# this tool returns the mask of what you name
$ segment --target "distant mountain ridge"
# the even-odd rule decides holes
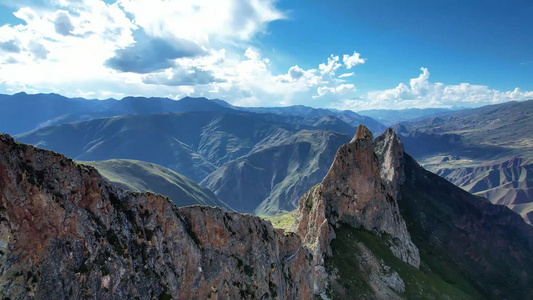
[[[456,185],[474,194],[490,199],[496,204],[506,205],[521,215],[529,224],[533,224],[533,158],[524,159],[518,158],[512,158],[512,159],[488,162],[486,162],[476,167],[452,168],[443,168],[438,170],[437,174],[446,178]]]
[[[411,121],[424,118],[431,116],[436,116],[441,115],[452,112],[454,111],[452,109],[442,108],[429,108],[421,109],[415,108],[406,109],[394,110],[383,109],[367,110],[357,111],[357,113],[363,116],[367,116],[377,120],[387,126],[391,126],[398,123],[407,121]]]
[[[38,94],[32,95],[24,93],[20,93],[12,95],[0,95],[0,131],[12,134],[18,134],[42,127],[57,125],[74,122],[85,121],[98,118],[132,114],[146,114],[172,112],[207,111],[222,111],[229,110],[205,98],[196,98],[186,97],[178,101],[165,98],[126,97],[121,100],[110,99],[104,100],[88,100],[81,98],[69,98],[56,94]]]
[[[368,125],[375,133],[382,132],[385,128],[382,124],[371,118],[348,111],[340,112],[332,110],[314,108],[303,106],[260,108],[237,107],[219,99],[210,100],[202,97],[197,98],[185,97],[179,100],[174,100],[167,98],[154,97],[150,98],[142,97],[126,97],[120,100],[113,99],[99,100],[88,100],[81,98],[69,98],[56,94],[27,94],[22,92],[12,95],[0,95],[0,130],[13,135],[44,127],[107,117],[132,114],[145,114],[175,112],[210,111],[225,111],[234,110],[290,116],[298,116],[319,119],[325,117],[335,117],[346,122],[352,126],[356,126],[363,123]]]
[[[427,169],[446,178],[466,190],[481,196],[487,197],[491,202],[507,205],[525,218],[529,223],[533,214],[533,196],[531,192],[531,166],[530,162],[533,157],[533,100],[519,102],[510,102],[453,112],[414,121],[403,122],[395,126],[404,143],[406,150]]]

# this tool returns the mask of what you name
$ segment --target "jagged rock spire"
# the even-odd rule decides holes
[[[373,136],[371,132],[367,127],[363,125],[359,125],[356,133],[350,143],[353,143],[355,140],[360,139],[368,139],[373,140]]]
[[[397,180],[403,180],[402,160],[404,154],[402,145],[392,129],[388,130],[374,142],[372,134],[365,126],[360,125],[352,141],[339,148],[332,165],[323,182],[306,193],[300,201],[296,229],[306,244],[315,250],[316,263],[315,292],[319,292],[326,285],[321,283],[321,279],[325,278],[323,271],[323,261],[322,256],[330,255],[329,243],[335,236],[335,228],[342,224],[347,224],[357,228],[361,227],[379,233],[389,234],[396,242],[389,241],[389,247],[396,256],[417,268],[420,263],[420,259],[417,247],[412,242],[405,223],[399,212],[398,203]]]

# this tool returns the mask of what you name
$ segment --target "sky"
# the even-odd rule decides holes
[[[128,96],[166,97],[177,99],[187,96],[223,99],[234,105],[249,106],[276,106],[299,105],[353,110],[443,107],[472,107],[533,98],[533,2],[529,0],[401,0],[314,1],[310,0],[104,0],[0,0],[0,93],[57,93],[70,97],[82,97],[92,99],[122,98]]]

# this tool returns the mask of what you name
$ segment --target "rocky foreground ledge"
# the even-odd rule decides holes
[[[125,192],[106,183],[94,168],[78,164],[60,154],[17,143],[9,135],[0,135],[0,296],[16,299],[202,299],[308,299],[312,297],[312,258],[306,249],[302,250],[299,236],[285,235],[260,218],[227,211],[217,208],[197,206],[178,208],[166,197],[154,194]]]

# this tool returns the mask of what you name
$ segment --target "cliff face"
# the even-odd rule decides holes
[[[392,130],[388,130],[374,142],[371,132],[365,126],[359,126],[358,130],[351,142],[340,147],[329,171],[322,183],[316,186],[303,196],[300,201],[295,229],[310,248],[314,250],[315,262],[315,293],[322,293],[326,287],[326,277],[323,258],[332,254],[328,243],[335,238],[335,229],[343,224],[356,228],[361,227],[379,234],[385,234],[391,237],[387,240],[389,248],[399,258],[417,268],[420,263],[420,259],[417,248],[411,240],[404,221],[399,212],[398,204],[399,192],[398,188],[404,176],[399,167],[403,158],[403,146]]]
[[[62,155],[17,143],[8,135],[0,135],[0,296],[18,299],[27,298],[78,299],[82,298],[109,299],[234,299],[236,295],[244,299],[307,299],[311,297],[313,283],[311,258],[297,236],[287,236],[259,218],[207,207],[190,207],[178,208],[165,197],[159,195],[125,192],[106,183],[94,168],[76,164]]]
[[[371,133],[361,125],[351,142],[340,147],[329,171],[322,183],[312,188],[300,201],[294,228],[314,253],[314,293],[336,299],[349,299],[355,296],[359,299],[437,298],[450,299],[531,299],[533,256],[533,228],[506,207],[492,204],[485,199],[469,194],[440,177],[425,170],[404,151],[402,143],[390,128],[373,141]]]
[[[434,259],[423,261],[433,270],[438,270],[447,281],[459,285],[463,282],[447,274],[436,262],[446,262],[445,267],[454,266],[459,269],[467,281],[471,281],[484,292],[483,299],[533,299],[533,245],[533,227],[525,223],[521,217],[503,205],[494,205],[486,199],[471,194],[440,177],[421,168],[415,160],[406,155],[403,167],[406,179],[400,189],[401,193],[400,210],[408,225],[408,229],[413,240],[419,249],[422,257],[438,256],[438,260]]]

